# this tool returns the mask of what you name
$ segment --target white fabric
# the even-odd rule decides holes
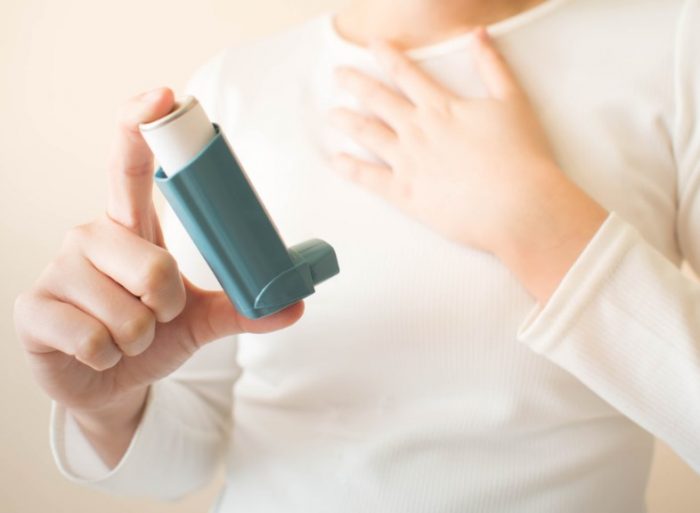
[[[361,152],[323,124],[325,107],[350,101],[329,85],[333,65],[347,62],[378,73],[366,51],[339,38],[327,14],[274,35],[219,52],[195,74],[188,87],[223,129],[288,244],[318,236],[335,246],[342,271],[307,300],[305,316],[293,327],[269,335],[242,335],[207,346],[174,375],[153,386],[144,418],[123,460],[114,470],[95,473],[78,430],[65,437],[62,408],[58,406],[52,422],[54,455],[66,477],[111,492],[173,498],[201,486],[222,460],[227,466],[227,484],[215,509],[221,513],[362,512],[642,513],[654,434],[665,441],[700,472],[700,286],[677,270],[683,258],[700,270],[700,2],[696,0],[554,0],[493,26],[490,30],[531,96],[566,174],[612,212],[546,304],[540,307],[501,263],[490,255],[448,242],[377,198],[334,175],[323,156],[339,147]],[[428,70],[465,97],[484,93],[469,61],[469,35],[410,53]],[[170,211],[164,217],[167,238],[185,273],[200,285],[217,285]]]

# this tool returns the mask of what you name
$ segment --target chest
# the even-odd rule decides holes
[[[541,374],[554,382],[571,379],[518,344],[514,334],[534,302],[506,268],[491,255],[455,245],[397,211],[394,207],[336,175],[325,162],[329,142],[318,102],[313,102],[314,86],[302,81],[285,82],[283,73],[267,78],[236,114],[236,120],[222,126],[288,246],[316,236],[335,246],[341,274],[318,286],[317,293],[306,300],[306,315],[293,327],[263,336],[240,335],[239,360],[249,376],[242,380],[240,391],[260,391],[260,382],[298,398],[309,399],[363,401],[382,390],[407,395],[422,393],[427,382],[433,391],[473,390],[475,385],[492,389],[504,388],[503,383],[518,383],[518,375]],[[585,87],[575,78],[556,80],[545,69],[523,70],[519,73],[550,138],[556,156],[568,176],[602,204],[636,225],[648,240],[673,259],[679,258],[674,236],[675,202],[675,172],[668,144],[664,106],[655,101],[653,91],[634,87],[634,80],[604,74]],[[467,66],[449,86],[467,95],[479,90],[478,76]],[[387,364],[396,379],[386,381]],[[515,68],[523,63],[514,54]],[[319,383],[327,393],[319,395]]]

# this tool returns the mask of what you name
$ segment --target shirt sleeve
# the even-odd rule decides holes
[[[518,329],[517,339],[568,371],[626,416],[668,444],[696,471],[700,473],[700,283],[688,276],[646,240],[635,227],[613,210],[569,270],[545,305],[536,305]],[[676,74],[677,116],[675,134],[675,149],[678,166],[678,240],[686,261],[696,270],[700,270],[700,63],[700,3],[696,0],[687,1],[678,30]]]
[[[178,370],[150,387],[142,419],[121,461],[111,471],[102,461],[65,407],[53,402],[50,424],[50,439],[53,456],[61,473],[74,482],[116,494],[154,497],[164,499],[177,498],[208,482],[220,463],[230,436],[233,404],[233,386],[241,372],[236,360],[237,338],[233,335],[203,346]],[[197,285],[208,288],[219,288],[214,277],[170,208],[166,206],[161,218],[164,237],[182,272]],[[219,110],[218,85],[223,51],[205,62],[188,81],[184,92],[196,96],[214,121]]]
[[[119,463],[111,470],[106,467],[63,406],[53,402],[51,424],[51,446],[54,458],[61,473],[73,482],[121,495],[147,496],[165,499],[177,498],[207,483],[219,466],[230,435],[232,412],[232,392],[233,384],[239,373],[235,358],[235,341],[226,338],[204,346],[182,367],[168,377],[151,385],[144,414],[127,450]]]

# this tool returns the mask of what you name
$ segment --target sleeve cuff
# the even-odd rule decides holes
[[[60,470],[67,477],[71,479],[81,479],[87,481],[96,481],[105,477],[109,474],[110,470],[102,460],[82,432],[73,416],[62,406],[56,402],[52,402],[51,413],[51,431],[52,449]]]
[[[539,353],[545,353],[551,350],[563,339],[568,331],[575,325],[588,304],[604,286],[606,282],[613,274],[635,242],[634,229],[615,212],[611,211],[605,220],[560,282],[546,304],[537,303],[532,309],[518,328],[517,339]]]
[[[157,498],[163,500],[174,500],[208,482],[221,459],[226,440],[224,431],[218,428],[218,417],[211,418],[208,404],[194,391],[174,380],[161,380],[151,385],[142,419],[121,461],[111,470],[107,469],[95,452],[78,428],[76,433],[67,430],[67,411],[57,404],[53,404],[50,428],[50,440],[53,457],[61,473],[68,479],[76,483],[118,495]]]
[[[83,485],[118,493],[125,491],[130,495],[148,495],[147,482],[139,486],[138,481],[144,481],[145,471],[153,463],[151,449],[155,446],[158,435],[156,426],[160,400],[155,385],[151,385],[142,419],[124,455],[118,464],[111,471],[96,452],[66,408],[55,402],[52,402],[50,426],[50,443],[52,455],[61,474],[71,481]]]

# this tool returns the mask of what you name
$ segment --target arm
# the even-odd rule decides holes
[[[642,238],[638,231],[615,212],[607,212],[562,173],[526,95],[501,54],[483,31],[476,31],[473,47],[475,64],[490,96],[464,99],[453,94],[389,44],[379,43],[374,48],[381,66],[403,94],[398,94],[382,82],[354,69],[339,69],[338,80],[373,116],[342,108],[333,110],[331,122],[380,158],[380,163],[365,161],[348,154],[337,154],[331,162],[337,171],[352,181],[372,191],[447,238],[465,246],[492,252],[539,302],[517,331],[518,339],[571,373],[620,411],[670,445],[700,472],[700,285],[682,274],[677,266]],[[678,238],[685,257],[697,271],[700,267],[700,89],[700,7],[697,0],[688,0],[678,24],[676,69],[677,123],[674,133],[679,185]]]
[[[124,453],[113,468],[107,466],[65,408],[54,401],[52,408],[51,433],[51,445],[55,460],[62,474],[74,482],[118,494],[156,497],[164,499],[176,498],[207,484],[219,465],[230,435],[232,412],[232,386],[241,372],[236,362],[236,336],[230,336],[204,346],[176,372],[152,385],[142,417]]]
[[[230,434],[233,405],[233,386],[241,371],[236,361],[237,337],[232,335],[203,346],[174,373],[150,386],[145,403],[139,407],[139,417],[124,437],[126,441],[120,449],[115,461],[110,466],[98,449],[100,441],[64,407],[54,401],[52,407],[50,430],[51,449],[58,467],[65,477],[80,484],[118,494],[156,497],[166,499],[179,497],[206,484],[221,462]],[[183,272],[198,285],[213,288],[216,283],[170,208],[165,205],[160,209],[163,234],[170,251],[177,259]],[[104,428],[107,436],[115,434],[115,429],[109,424]],[[112,438],[110,447],[116,446]]]
[[[627,416],[667,443],[698,472],[700,472],[700,284],[685,275],[668,259],[648,243],[631,224],[612,213],[581,254],[543,307],[538,305],[519,328],[518,339],[570,372]],[[700,35],[696,29],[700,24],[700,3],[687,2],[677,42],[677,121],[675,137],[675,149],[678,165],[678,240],[684,256],[692,268],[700,271],[700,130],[697,125],[700,115]]]
[[[228,420],[231,416],[231,388],[239,372],[235,361],[236,337],[231,336],[201,349],[175,373],[134,394],[107,411],[89,415],[71,411],[54,400],[52,407],[50,435],[52,451],[60,471],[70,480],[119,493],[146,495],[173,496],[192,489],[205,482],[219,461],[218,455],[228,435]],[[183,271],[196,282],[207,281],[208,277],[192,276],[201,262],[190,263],[182,254],[193,249],[186,246],[187,236],[170,208],[160,202],[158,208],[164,240]],[[189,80],[185,88],[186,93],[205,99],[210,109],[214,108],[214,89],[220,66],[220,54],[206,62]],[[167,454],[175,458],[163,458]]]
[[[160,225],[154,213],[154,223],[134,223],[134,227],[152,234],[161,247],[166,241],[168,253],[188,279],[184,280],[187,299],[183,311],[170,322],[159,319],[155,337],[144,357],[132,357],[118,369],[121,373],[113,382],[123,385],[125,381],[136,381],[138,386],[128,383],[130,393],[120,394],[116,401],[111,387],[87,408],[65,400],[66,393],[49,388],[55,400],[52,411],[51,442],[55,460],[64,476],[79,483],[118,494],[176,498],[206,483],[220,462],[229,438],[232,409],[232,387],[240,372],[236,359],[236,334],[243,331],[264,332],[289,324],[290,317],[278,324],[281,318],[275,315],[259,320],[250,320],[239,315],[221,290],[207,292],[199,286],[211,289],[220,288],[204,262],[170,209],[165,208]],[[197,96],[213,118],[221,111],[219,104],[221,53],[210,59],[190,80],[184,92]],[[120,191],[142,192],[144,204],[151,201],[152,161],[148,151],[139,186],[127,187],[116,179],[113,187]],[[123,267],[122,274],[136,281],[135,263],[146,259],[136,253]],[[113,211],[127,217],[146,209],[118,204],[110,206]],[[139,141],[133,142],[131,154],[144,147]],[[72,365],[79,366],[68,353],[64,356]],[[301,303],[294,307],[297,317],[303,309]],[[84,379],[77,395],[83,394],[86,388]],[[154,289],[162,295],[169,296],[168,291]],[[61,369],[64,376],[75,373]],[[95,373],[96,379],[105,377]],[[118,244],[114,251],[124,247]]]
[[[517,336],[520,341],[565,369],[620,411],[650,432],[665,441],[696,470],[700,469],[700,285],[682,274],[676,266],[647,242],[634,227],[613,212],[583,251],[544,306],[537,305],[519,328]],[[695,223],[696,230],[700,229],[700,217]]]

